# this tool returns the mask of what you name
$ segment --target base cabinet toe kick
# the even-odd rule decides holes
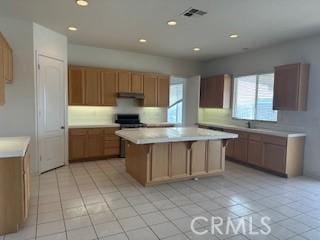
[[[205,141],[190,141],[144,144],[137,144],[127,141],[126,142],[126,167],[129,174],[144,186],[148,186],[163,183],[172,182],[191,179],[201,177],[218,175],[223,173],[225,168],[225,152],[226,140],[207,140]]]

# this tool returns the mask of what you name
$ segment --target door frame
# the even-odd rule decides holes
[[[38,124],[39,114],[39,104],[38,97],[39,99],[38,89],[38,84],[40,77],[39,69],[38,67],[39,61],[39,57],[44,57],[53,59],[62,62],[64,67],[64,121],[65,131],[64,138],[65,142],[64,147],[64,161],[65,165],[69,165],[68,150],[68,77],[67,64],[65,60],[60,57],[49,54],[36,50],[35,53],[34,66],[35,78],[34,82],[35,100],[35,150],[34,157],[36,161],[36,171],[37,175],[41,174],[40,152],[39,143],[38,139],[39,139],[39,128]]]

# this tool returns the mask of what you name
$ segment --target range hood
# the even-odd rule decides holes
[[[139,99],[144,99],[144,95],[143,93],[139,93],[125,92],[119,92],[117,96],[119,97],[117,98],[130,98],[137,99],[141,100]]]

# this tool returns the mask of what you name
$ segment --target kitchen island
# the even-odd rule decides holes
[[[200,177],[217,175],[224,172],[225,162],[225,147],[228,139],[238,138],[238,134],[227,133],[219,131],[208,130],[195,127],[176,127],[174,128],[146,128],[124,129],[116,132],[117,135],[126,140],[126,167],[129,174],[138,181],[145,186],[190,179]]]

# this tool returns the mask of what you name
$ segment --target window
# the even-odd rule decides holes
[[[183,122],[183,106],[184,86],[184,79],[172,79],[170,86],[169,106],[168,111],[168,122],[180,124],[184,123]]]
[[[234,96],[233,113],[233,117],[239,119],[253,120],[270,121],[277,121],[277,111],[273,111],[273,96],[274,74],[266,74],[243,76],[235,78],[234,87]]]

